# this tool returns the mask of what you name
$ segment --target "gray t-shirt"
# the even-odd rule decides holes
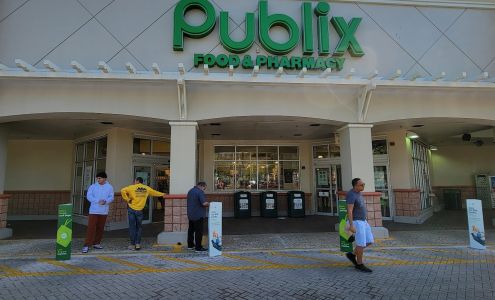
[[[354,205],[353,210],[353,220],[361,220],[365,221],[367,213],[366,206],[364,199],[361,193],[362,192],[357,192],[352,189],[350,190],[349,190],[346,196],[346,203],[348,204],[352,204]]]

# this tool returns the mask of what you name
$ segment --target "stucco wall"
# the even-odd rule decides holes
[[[69,140],[9,140],[7,146],[8,151],[5,190],[17,191],[22,190],[38,190],[43,191],[56,190],[71,191],[72,167],[74,147],[73,141]]]
[[[433,168],[432,179],[432,186],[465,186],[467,185],[474,186],[474,175],[479,174],[488,174],[495,175],[495,144],[489,145],[486,144],[480,147],[474,145],[470,143],[466,145],[456,146],[439,146],[439,151],[432,151],[432,164]]]

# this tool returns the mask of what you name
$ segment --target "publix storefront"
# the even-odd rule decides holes
[[[494,174],[495,75],[495,4],[491,1],[298,1],[294,0],[260,1],[205,0],[187,1],[80,1],[0,3],[0,182],[0,225],[3,236],[9,236],[8,220],[54,219],[58,203],[73,203],[78,223],[86,222],[87,206],[84,196],[97,171],[106,170],[116,191],[130,183],[134,176],[143,176],[149,185],[173,195],[163,203],[151,198],[146,217],[148,222],[164,222],[164,232],[158,237],[163,243],[182,239],[187,229],[181,197],[200,179],[207,181],[209,199],[223,202],[224,216],[234,216],[234,192],[252,192],[252,216],[260,216],[259,196],[262,191],[278,192],[278,215],[287,215],[287,192],[296,190],[305,192],[305,214],[336,215],[339,192],[349,189],[352,177],[361,177],[365,182],[371,223],[378,234],[387,235],[382,219],[418,224],[443,209],[463,209],[465,198],[480,197],[488,210],[492,207],[490,188],[480,180]],[[117,194],[109,216],[108,229],[126,228],[125,205]]]

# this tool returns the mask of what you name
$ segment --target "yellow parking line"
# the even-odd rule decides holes
[[[179,262],[196,265],[207,267],[212,267],[212,265],[201,262],[199,262],[187,259],[174,257],[170,257],[168,256],[155,254],[154,256],[158,258],[163,260],[167,260],[172,261]]]
[[[258,263],[265,265],[266,265],[285,266],[290,267],[293,265],[281,264],[269,261],[258,259],[247,257],[240,256],[229,254],[223,254],[221,255],[232,259],[234,259],[248,261]]]
[[[8,266],[0,264],[0,271],[1,271],[8,277],[17,276],[21,276],[25,273],[24,272]]]
[[[281,252],[270,252],[271,255],[278,256],[286,257],[295,258],[301,259],[327,263],[332,262],[340,262],[338,261],[333,260],[318,258],[305,256],[303,255],[292,254]]]
[[[161,270],[159,269],[148,266],[130,262],[125,260],[115,258],[107,256],[96,256],[98,259],[113,263],[122,265],[134,268],[140,270],[141,270],[152,272],[156,272]]]
[[[61,267],[75,272],[79,274],[93,274],[95,273],[91,270],[72,265],[51,259],[42,258],[37,260],[38,262],[45,263],[52,265]]]

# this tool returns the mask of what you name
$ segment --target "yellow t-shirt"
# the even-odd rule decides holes
[[[149,195],[154,196],[163,196],[164,194],[153,189],[143,184],[134,184],[121,189],[121,194],[123,199],[128,202],[131,209],[140,211],[145,207],[147,199]]]

